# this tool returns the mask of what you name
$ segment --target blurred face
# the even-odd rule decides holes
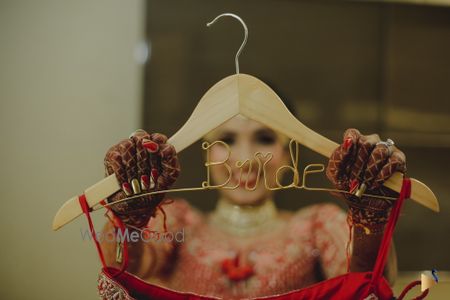
[[[266,172],[267,182],[270,187],[276,186],[275,177],[275,173],[278,168],[288,163],[289,154],[287,148],[287,139],[278,134],[271,129],[257,122],[241,116],[236,116],[225,123],[211,133],[206,136],[206,140],[210,142],[220,140],[229,145],[231,152],[227,164],[232,167],[232,172],[230,181],[226,186],[235,186],[240,182],[239,186],[233,190],[222,189],[220,191],[223,197],[231,203],[239,205],[258,205],[270,197],[272,192],[265,188],[262,167],[258,170],[258,164],[254,157],[255,152],[261,152],[264,154],[268,152],[272,153],[273,157],[266,166]],[[213,183],[217,185],[225,183],[230,176],[228,171],[224,165],[211,166],[211,176]],[[219,144],[214,146],[210,150],[210,162],[216,162],[222,161],[227,158],[228,153],[227,149]],[[241,180],[239,180],[241,170],[235,166],[237,161],[244,161],[247,159],[253,160],[251,170],[249,173],[249,163],[245,164],[242,170]],[[256,190],[250,191],[245,188],[246,181],[248,187],[252,188],[256,186]],[[262,158],[261,163],[267,160]],[[260,175],[258,180],[258,172]]]

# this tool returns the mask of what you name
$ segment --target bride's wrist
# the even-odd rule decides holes
[[[391,207],[390,203],[383,206],[379,206],[375,207],[369,205],[370,200],[364,199],[358,199],[355,195],[354,199],[351,198],[347,200],[349,208],[348,211],[348,220],[350,225],[356,228],[362,228],[365,234],[379,234],[383,232],[386,224],[388,220]]]

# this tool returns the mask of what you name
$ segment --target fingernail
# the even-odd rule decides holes
[[[155,168],[154,167],[151,171],[151,176],[155,182],[157,181],[158,175],[159,177],[158,170]]]
[[[344,142],[343,146],[345,150],[348,150],[352,144],[352,139],[353,138],[349,137],[345,139]]]
[[[144,147],[152,153],[154,153],[158,151],[159,149],[159,145],[156,143],[150,140],[143,140],[142,144],[143,146]]]
[[[151,172],[150,183],[150,189],[153,189],[155,186],[155,182],[156,184],[159,175],[157,170],[156,168],[152,168]]]
[[[140,182],[136,179],[132,179],[131,183],[134,193],[135,194],[137,194],[141,193],[141,189],[139,183]]]
[[[153,178],[154,177],[150,177],[150,184],[149,188],[152,189],[155,187],[155,182]]]
[[[142,190],[148,190],[149,188],[149,183],[150,181],[148,176],[146,175],[142,175],[141,178],[141,184]]]
[[[354,193],[354,191],[358,188],[359,184],[357,180],[356,179],[352,179],[354,180],[351,180],[349,187],[349,191],[350,193]]]
[[[124,182],[122,185],[122,189],[126,195],[127,196],[131,196],[132,194],[132,190],[130,184],[128,182]]]

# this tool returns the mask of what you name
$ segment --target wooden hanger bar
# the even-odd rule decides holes
[[[167,141],[175,147],[177,154],[200,139],[209,132],[235,116],[239,114],[263,124],[283,134],[310,149],[328,158],[339,145],[305,126],[291,114],[276,93],[268,86],[256,77],[242,73],[229,76],[223,79],[210,88],[202,98],[185,124]],[[90,207],[98,205],[100,201],[120,190],[119,184],[115,175],[113,174],[89,188],[85,192],[87,202]],[[415,179],[411,179],[412,186],[411,199],[435,212],[439,212],[439,203],[433,192],[423,183]],[[58,211],[53,221],[53,229],[57,230],[83,213],[78,202],[78,197],[72,197]],[[403,175],[397,171],[389,180],[384,183],[384,186],[400,193]]]

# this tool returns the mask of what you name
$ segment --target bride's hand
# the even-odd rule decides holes
[[[169,189],[171,185],[175,182],[179,174],[180,169],[176,152],[173,146],[167,143],[167,136],[157,133],[149,134],[143,130],[137,130],[129,138],[124,140],[113,146],[107,151],[104,161],[106,172],[106,176],[115,173],[122,189],[107,199],[109,203],[118,201],[128,197],[148,192],[163,190]],[[164,194],[156,194],[151,196],[144,196],[126,201],[122,201],[110,206],[113,211],[125,224],[137,227],[142,227],[146,225],[150,218],[154,215],[156,208],[163,199]]]
[[[353,223],[362,225],[366,229],[366,233],[371,231],[371,228],[380,227],[375,225],[382,225],[386,222],[389,211],[392,206],[392,202],[384,199],[360,195],[365,194],[371,194],[392,197],[398,197],[398,193],[384,187],[383,183],[391,177],[396,172],[406,172],[406,158],[403,152],[393,145],[392,141],[382,142],[377,134],[367,135],[363,135],[356,129],[351,128],[345,131],[343,142],[333,153],[330,158],[326,171],[326,175],[332,183],[337,189],[349,191],[352,194],[340,193],[334,194],[348,201],[350,213]]]

